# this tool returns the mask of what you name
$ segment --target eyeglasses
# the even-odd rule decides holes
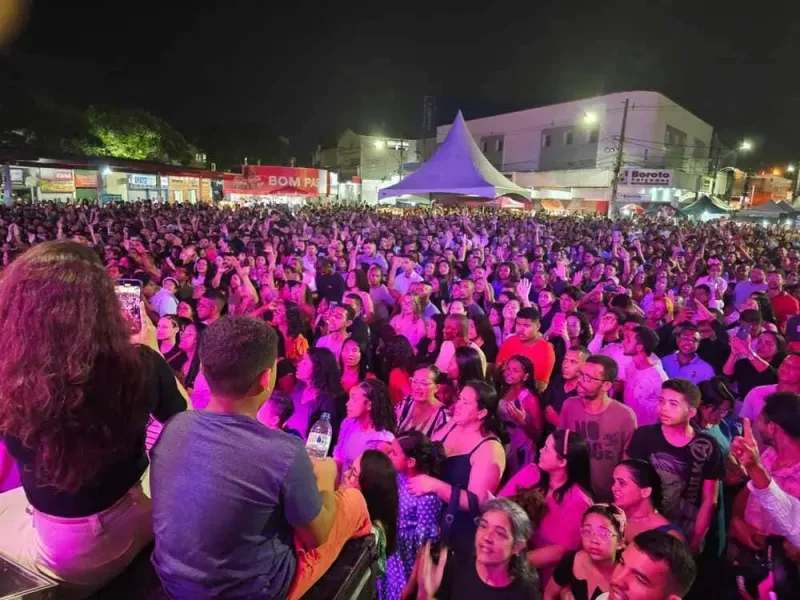
[[[421,379],[411,378],[409,381],[411,385],[416,385],[420,387],[427,387],[433,384],[430,380],[425,380]]]
[[[586,539],[590,539],[595,538],[601,541],[606,542],[610,540],[614,535],[614,534],[611,530],[603,528],[599,529],[596,529],[589,526],[583,526],[580,530],[581,537]]]
[[[604,382],[608,381],[607,379],[603,378],[596,378],[584,372],[583,372],[578,376],[582,379],[588,381]]]

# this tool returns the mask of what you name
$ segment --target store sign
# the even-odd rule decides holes
[[[69,169],[63,169],[41,168],[39,175],[40,182],[39,183],[40,191],[44,193],[70,193],[74,192],[74,186],[73,171]]]
[[[10,177],[12,184],[24,184],[24,173],[22,169],[10,169]]]
[[[199,178],[191,177],[177,176],[173,176],[170,178],[173,186],[177,185],[186,186],[195,186],[199,185]]]
[[[315,197],[320,195],[320,177],[323,172],[317,169],[267,166],[243,166],[243,175],[225,174],[223,182],[223,191],[227,194],[237,194],[295,196]]]
[[[75,180],[75,188],[97,188],[97,171],[83,170],[77,170],[74,172]]]
[[[655,169],[631,168],[625,167],[621,174],[621,183],[625,184],[636,185],[664,186],[671,187],[673,178],[673,172],[669,170]]]
[[[128,174],[128,185],[132,187],[154,188],[157,187],[156,175]]]

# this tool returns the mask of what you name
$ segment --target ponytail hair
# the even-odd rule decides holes
[[[470,380],[465,383],[464,388],[468,387],[473,389],[477,396],[477,404],[479,410],[486,410],[487,413],[481,424],[481,432],[484,436],[493,435],[499,438],[502,443],[506,443],[509,438],[505,425],[498,415],[499,398],[494,388],[486,382],[478,380]]]
[[[397,440],[405,455],[409,459],[415,459],[415,470],[420,474],[424,474],[439,478],[441,475],[441,467],[445,458],[445,453],[443,445],[439,442],[433,442],[422,432],[415,430],[410,430],[398,436]]]

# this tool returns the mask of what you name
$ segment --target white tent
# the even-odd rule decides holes
[[[445,139],[433,156],[418,169],[396,184],[379,190],[379,198],[392,197],[404,195],[451,194],[481,198],[493,199],[507,195],[515,195],[527,199],[531,199],[531,191],[519,186],[507,178],[494,167],[482,153],[468,131],[460,110],[453,124]]]

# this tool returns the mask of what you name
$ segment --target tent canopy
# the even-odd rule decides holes
[[[758,218],[763,219],[778,218],[782,215],[794,215],[796,212],[790,203],[782,202],[777,202],[771,200],[763,204],[742,210],[736,215],[740,218]]]
[[[700,216],[704,213],[715,216],[724,216],[730,214],[730,209],[715,199],[705,194],[701,194],[697,200],[679,207],[679,211],[685,215],[696,216]]]
[[[460,110],[453,124],[445,139],[434,155],[419,168],[396,184],[379,190],[379,198],[399,196],[407,194],[420,195],[441,193],[492,199],[507,195],[516,195],[527,199],[531,199],[531,192],[517,185],[499,172],[482,153],[468,131]]]

